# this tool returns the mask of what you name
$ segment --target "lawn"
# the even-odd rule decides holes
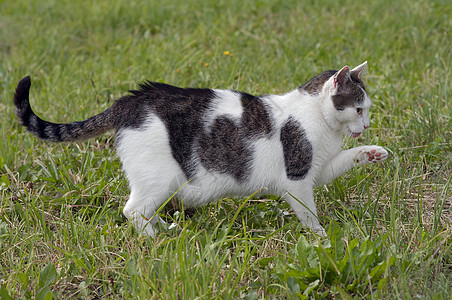
[[[321,1],[280,0],[234,1],[153,0],[144,2],[133,0],[62,1],[0,0],[0,254],[0,298],[73,299],[196,299],[227,298],[262,299],[266,298],[367,299],[451,299],[452,289],[452,81],[452,2],[439,0]],[[16,83],[27,74],[32,77],[31,104],[37,114],[55,122],[66,122],[85,119],[109,107],[113,101],[146,79],[186,87],[229,88],[255,94],[286,93],[322,71],[357,65],[367,60],[370,66],[366,80],[373,103],[370,128],[359,138],[345,141],[345,148],[367,144],[378,144],[390,151],[390,158],[382,164],[355,169],[315,192],[320,221],[328,231],[328,239],[305,232],[287,204],[276,196],[219,199],[216,203],[194,210],[187,210],[175,201],[169,201],[160,214],[168,222],[154,239],[139,236],[121,213],[130,189],[115,154],[113,132],[81,143],[61,144],[43,142],[26,132],[16,120],[12,99]]]

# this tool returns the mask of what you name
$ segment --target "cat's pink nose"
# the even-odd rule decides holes
[[[370,127],[370,125],[369,124],[365,124],[364,127],[364,129],[366,129]]]

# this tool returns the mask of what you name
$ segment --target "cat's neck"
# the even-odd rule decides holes
[[[336,117],[337,111],[332,102],[331,99],[326,98],[321,96],[323,95],[319,95],[318,104],[319,102],[319,109],[322,115],[322,117],[325,123],[332,131],[337,133],[337,134],[342,136],[343,132],[343,124],[339,123]]]
[[[284,112],[284,115],[290,115],[296,117],[298,116],[303,122],[312,123],[313,127],[315,126],[319,134],[325,134],[331,136],[337,136],[338,138],[342,138],[343,132],[342,124],[339,123],[335,117],[336,110],[333,105],[331,99],[328,99],[324,92],[314,94],[310,94],[300,89],[296,89],[283,95],[277,96],[274,98],[276,109]]]

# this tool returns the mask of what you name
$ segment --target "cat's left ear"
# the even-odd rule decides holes
[[[334,89],[339,90],[341,89],[350,78],[350,71],[348,66],[344,66],[343,68],[336,73],[333,77],[333,85]]]
[[[362,79],[363,74],[364,75],[367,68],[367,61],[365,61],[365,62],[356,67],[350,71],[350,75],[355,78],[360,79]]]

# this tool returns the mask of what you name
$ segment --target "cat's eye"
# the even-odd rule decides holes
[[[362,113],[362,108],[356,108],[356,110],[357,114],[361,115]]]

